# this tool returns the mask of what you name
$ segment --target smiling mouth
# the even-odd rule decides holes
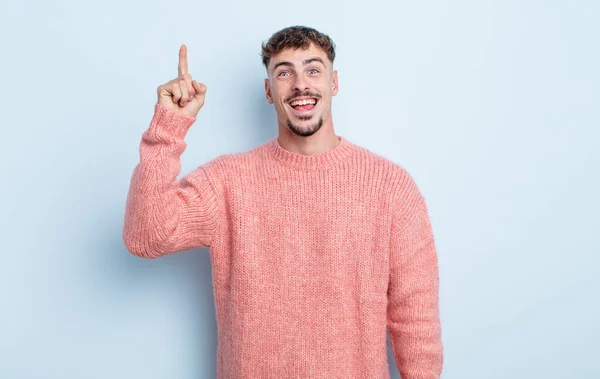
[[[309,111],[313,109],[316,105],[318,103],[318,99],[316,98],[308,98],[306,99],[294,100],[288,103],[294,110],[301,112]]]

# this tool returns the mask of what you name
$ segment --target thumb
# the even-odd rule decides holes
[[[196,92],[196,93],[194,96],[194,97],[199,98],[203,98],[206,93],[207,87],[203,84],[196,82],[198,81],[193,80],[192,82],[192,86],[193,86]]]

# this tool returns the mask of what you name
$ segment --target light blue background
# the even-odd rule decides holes
[[[187,43],[191,75],[208,86],[207,102],[187,138],[188,147],[182,159],[182,175],[220,154],[247,150],[277,135],[274,110],[264,98],[260,43],[281,27],[303,23],[329,34],[337,44],[340,91],[334,102],[335,132],[404,166],[413,174],[428,203],[439,255],[445,379],[599,378],[600,307],[599,303],[600,155],[598,1],[488,1],[359,2],[187,1],[20,2],[12,0],[0,5],[1,86],[0,225],[2,248],[0,276],[0,379],[186,378],[214,378],[216,367],[216,329],[210,260],[206,248],[146,261],[129,254],[120,240],[130,175],[138,160],[138,143],[152,116],[157,86],[176,77],[179,45]],[[393,379],[399,376],[388,344],[388,358]]]

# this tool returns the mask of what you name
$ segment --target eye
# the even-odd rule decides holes
[[[313,74],[315,74],[319,72],[318,70],[313,68],[314,69],[310,69],[309,72],[311,74],[315,73]]]
[[[283,71],[279,73],[278,76],[285,76],[289,75],[289,72],[285,71]]]

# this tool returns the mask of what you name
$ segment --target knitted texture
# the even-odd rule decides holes
[[[208,247],[212,266],[218,339],[217,356],[217,379],[303,378],[390,379],[386,349],[386,327],[389,331],[395,361],[403,379],[436,379],[440,377],[443,359],[438,299],[438,266],[433,234],[424,197],[406,169],[339,136],[339,145],[323,154],[303,155],[283,149],[275,138],[249,151],[220,155],[179,179],[181,155],[187,146],[183,139],[196,118],[177,114],[156,103],[154,115],[142,138],[139,164],[134,168],[127,200],[123,236],[125,246],[134,255],[150,259],[195,248]]]

